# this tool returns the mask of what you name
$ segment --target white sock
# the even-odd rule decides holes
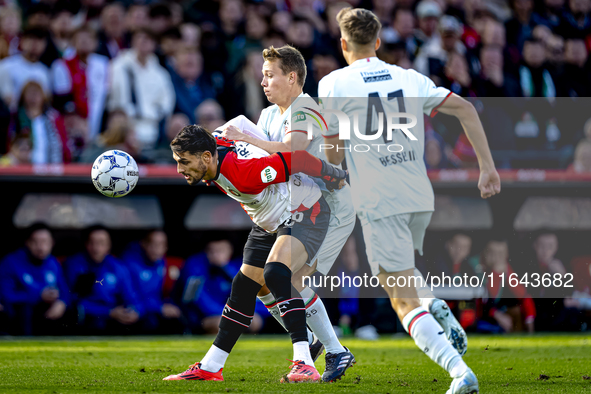
[[[449,372],[453,379],[463,374],[468,368],[462,358],[459,354],[448,341],[442,329],[433,316],[422,307],[418,307],[406,315],[402,322],[404,329],[411,335],[418,347],[424,351],[432,360]]]
[[[339,341],[329,318],[323,302],[310,287],[306,287],[301,293],[303,299],[306,306],[306,321],[314,333],[326,348],[327,353],[339,354],[346,351]]]
[[[279,310],[276,304],[276,301],[272,293],[262,296],[258,296],[258,299],[264,304],[271,315],[281,324],[283,328],[287,331]],[[307,328],[308,340],[309,344],[313,344],[314,338],[313,333]]]
[[[419,300],[421,305],[426,311],[430,311],[430,306],[435,297],[427,283],[425,282],[424,278],[419,270],[415,268],[414,271],[414,277],[421,277],[423,281],[416,281],[416,288]]]
[[[214,345],[212,345],[209,350],[206,354],[201,361],[201,368],[206,371],[215,373],[224,367],[226,361],[229,355],[229,353],[219,348]]]
[[[306,365],[310,366],[314,366],[314,363],[311,357],[308,343],[305,341],[301,341],[299,342],[293,343],[293,348],[294,352],[293,361],[303,361]]]

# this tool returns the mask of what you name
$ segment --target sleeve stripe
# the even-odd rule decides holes
[[[314,110],[314,109],[307,107],[303,107],[313,112],[318,115],[324,124],[326,130],[328,130],[328,128],[327,124],[325,120],[319,112]]]
[[[331,135],[329,136],[323,135],[323,137],[328,139],[333,138],[339,137],[339,134],[334,134],[336,135]]]
[[[282,153],[281,152],[277,152],[277,154],[281,159],[284,165],[285,177],[285,182],[288,182],[290,176],[287,164],[285,159]]]
[[[440,104],[439,103],[436,107],[435,106],[431,112],[430,117],[434,117],[438,112],[438,108],[440,108],[451,95],[453,93],[450,91],[448,95],[442,100]]]
[[[287,132],[286,131],[286,135],[293,132],[298,132],[302,133],[307,134],[307,131],[299,130],[292,130]]]

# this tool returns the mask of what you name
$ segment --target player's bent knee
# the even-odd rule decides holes
[[[252,266],[244,264],[241,267],[240,271],[243,275],[256,282],[260,285],[264,285],[265,281],[264,280],[264,272],[262,268]]]

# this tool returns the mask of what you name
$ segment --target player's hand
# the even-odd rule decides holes
[[[501,182],[500,177],[497,171],[493,166],[492,170],[481,170],[478,185],[478,187],[481,193],[481,197],[486,199],[500,193],[501,189]]]
[[[224,137],[230,140],[237,141],[242,141],[246,138],[246,134],[241,131],[240,129],[235,126],[231,125],[230,125],[223,129],[222,133],[222,137]]]
[[[346,183],[347,171],[338,168],[327,163],[322,160],[322,167],[321,174],[320,178],[324,181],[328,190],[332,192],[335,189],[341,189]]]
[[[58,299],[58,300],[55,301],[45,313],[45,317],[48,319],[52,320],[56,320],[62,317],[65,312],[66,308],[66,304],[62,301]]]
[[[49,286],[45,288],[44,288],[41,294],[41,298],[44,302],[48,303],[52,303],[58,299],[59,297],[59,291],[54,287]]]
[[[169,303],[165,303],[162,307],[162,313],[163,317],[168,318],[179,318],[181,315],[181,310],[175,305]]]

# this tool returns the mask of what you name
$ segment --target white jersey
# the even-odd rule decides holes
[[[351,121],[350,139],[345,142],[345,152],[353,193],[353,199],[357,212],[371,220],[404,213],[434,211],[434,196],[423,159],[425,138],[423,113],[434,116],[438,108],[452,92],[444,88],[436,87],[430,79],[413,70],[407,70],[384,62],[375,57],[358,60],[346,67],[332,72],[319,82],[319,93],[324,111],[328,109],[337,109],[345,113]],[[379,112],[392,113],[402,112],[416,115],[417,125],[408,129],[418,140],[412,141],[400,130],[393,130],[391,140],[387,139],[385,126],[382,137],[368,141],[368,136],[378,132],[378,116]],[[339,128],[338,117],[324,113],[328,123],[328,136],[338,136]],[[394,123],[410,123],[411,119],[394,119]],[[358,118],[357,127],[354,122],[356,114]],[[368,123],[368,113],[371,117]]]
[[[306,150],[319,159],[328,162],[325,153],[321,151],[320,145],[324,143],[324,135],[327,135],[327,122],[321,113],[321,109],[313,98],[307,94],[301,93],[293,102],[282,115],[278,105],[273,105],[264,109],[261,113],[257,125],[263,130],[270,141],[275,141],[279,142],[284,141],[285,137],[290,133],[296,132],[308,134],[308,125],[311,124],[312,138]],[[315,180],[323,192],[328,192],[324,183],[320,180]]]
[[[320,190],[315,182],[309,176],[300,173],[295,176],[291,176],[286,172],[288,167],[285,163],[283,158],[276,155],[270,155],[265,151],[253,145],[243,142],[235,142],[235,156],[231,153],[225,155],[221,162],[219,173],[217,178],[214,182],[230,197],[240,202],[243,208],[256,225],[270,232],[274,232],[279,226],[290,218],[292,213],[303,206],[309,208],[313,206],[321,196]],[[268,140],[259,128],[242,115],[229,121],[226,125],[231,124],[256,137]],[[284,181],[289,178],[289,182]]]

